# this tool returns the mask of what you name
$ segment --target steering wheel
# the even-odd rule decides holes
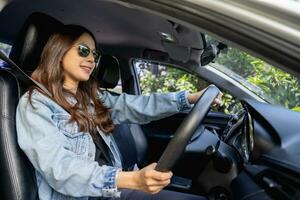
[[[210,85],[201,96],[194,105],[190,112],[183,121],[179,127],[176,131],[173,138],[170,141],[168,145],[164,151],[157,164],[155,170],[163,172],[169,171],[184,152],[186,146],[199,125],[200,125],[210,109],[210,106],[219,93],[219,89],[215,85]]]

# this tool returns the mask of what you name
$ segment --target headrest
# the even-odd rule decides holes
[[[28,17],[19,33],[17,38],[13,46],[9,57],[21,68],[25,71],[30,72],[34,71],[37,66],[38,65],[43,48],[51,35],[63,25],[62,23],[51,17],[42,13],[33,13]]]
[[[99,62],[97,69],[98,70],[98,74],[97,78],[98,82],[102,88],[112,88],[116,87],[120,78],[119,71],[119,63],[117,59],[117,58],[114,57],[109,55],[102,55]]]

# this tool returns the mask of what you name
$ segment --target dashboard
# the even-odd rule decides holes
[[[228,127],[224,129],[228,130],[222,140],[236,149],[239,153],[245,162],[257,161],[263,158],[272,156],[273,159],[281,160],[283,163],[285,159],[281,158],[282,153],[273,153],[283,151],[290,156],[285,156],[287,164],[298,163],[300,151],[300,128],[299,124],[300,120],[300,113],[282,107],[250,100],[246,100],[242,102],[244,110],[239,116],[235,118],[234,122],[228,123]],[[299,168],[300,170],[300,165],[295,164]],[[277,154],[280,157],[276,157]]]

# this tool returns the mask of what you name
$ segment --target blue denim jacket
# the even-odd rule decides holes
[[[16,120],[18,140],[19,145],[25,153],[33,165],[36,171],[36,176],[39,198],[42,200],[55,200],[74,199],[86,200],[90,197],[118,197],[120,194],[116,186],[116,176],[119,168],[110,166],[99,166],[95,159],[95,145],[90,134],[85,132],[80,132],[76,123],[68,123],[70,116],[65,110],[53,101],[34,89],[32,96],[33,108],[28,101],[28,93],[24,94],[19,102],[16,115]],[[115,124],[126,122],[143,124],[155,120],[169,116],[176,113],[191,108],[186,98],[186,92],[182,91],[177,93],[157,94],[153,94],[149,96],[139,96],[124,94],[117,96],[113,96],[107,92],[99,92],[99,99],[108,107],[112,110],[111,117]]]

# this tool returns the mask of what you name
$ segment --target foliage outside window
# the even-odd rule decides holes
[[[293,110],[300,111],[300,83],[299,79],[281,70],[274,67],[263,61],[248,54],[237,49],[231,48],[230,47],[226,53],[221,53],[215,62],[220,64],[233,71],[239,75],[243,77],[248,81],[254,85],[260,87],[260,92],[258,95],[265,99],[267,101],[273,104],[277,104]],[[221,68],[218,69],[226,73]],[[250,90],[252,89],[248,87]],[[256,91],[252,91],[256,93]]]
[[[158,64],[150,62],[146,62],[141,60],[137,60],[133,62],[136,67],[140,80],[140,84],[143,94],[148,95],[154,92],[173,92],[181,90],[186,90],[191,92],[195,92],[199,90],[208,86],[207,82],[200,79],[194,75],[188,73],[179,69]]]
[[[138,75],[142,92],[142,94],[147,95],[154,92],[173,92],[177,91],[184,90],[191,92],[196,92],[201,90],[207,87],[210,83],[207,82],[194,75],[187,72],[171,66],[160,65],[156,63],[142,60],[135,60],[134,65],[136,68]],[[241,106],[235,98],[226,92],[222,91],[223,93],[222,103],[218,110],[227,113],[237,113]]]
[[[177,91],[184,90],[191,92],[196,92],[208,86],[209,83],[201,79],[195,75],[189,73],[174,67],[166,66],[151,62],[147,62],[143,60],[135,60],[134,65],[136,68],[138,75],[142,92],[142,94],[147,95],[151,93],[158,92],[173,92]],[[229,94],[224,92],[223,97],[223,102],[219,110],[226,113],[230,113],[235,112],[235,108],[230,107],[232,106],[236,106],[234,98]]]
[[[178,69],[161,65],[155,63],[147,62],[141,60],[137,60],[133,62],[136,67],[140,81],[140,86],[143,94],[148,95],[154,92],[172,92],[176,91],[185,90],[192,92],[195,92],[204,88],[208,86],[207,82],[200,79],[194,75]]]

